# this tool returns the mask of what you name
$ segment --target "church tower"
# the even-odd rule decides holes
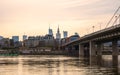
[[[56,39],[59,40],[61,39],[61,33],[60,35],[59,25],[57,31],[56,35]]]

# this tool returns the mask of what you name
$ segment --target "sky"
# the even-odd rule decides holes
[[[95,26],[94,32],[95,31],[101,29],[103,29],[106,25],[108,21],[109,21],[113,14],[117,9],[120,5],[120,0],[0,0],[0,36],[9,37],[13,36],[14,35],[18,35],[21,37],[25,34],[29,36],[44,35],[48,33],[49,24],[51,29],[53,29],[54,35],[56,34],[58,26],[59,24],[61,35],[63,35],[63,31],[68,31],[69,36],[74,34],[76,32],[81,36],[83,36],[93,31],[93,28],[91,27]]]

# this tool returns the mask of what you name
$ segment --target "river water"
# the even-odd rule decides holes
[[[85,58],[71,57],[59,55],[37,55],[35,56],[31,55],[29,56],[21,56],[11,57],[7,56],[7,57],[0,56],[0,75],[120,75],[119,70],[120,72],[120,66],[119,64],[117,68],[115,68],[111,67],[111,56],[103,56],[104,59],[103,64],[104,62],[103,67],[101,64],[101,66],[96,64],[90,65],[89,60],[90,59]],[[120,56],[119,55],[119,60],[120,60]],[[120,65],[120,61],[119,62]]]

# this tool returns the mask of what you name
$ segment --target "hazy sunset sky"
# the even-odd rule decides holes
[[[81,36],[85,35],[88,32],[92,32],[92,26],[94,25],[97,31],[100,27],[100,23],[102,23],[102,28],[104,28],[106,24],[112,16],[113,14],[120,5],[120,0],[0,0],[0,34],[1,36],[10,37],[13,35],[17,35],[21,36],[25,33],[27,35],[44,35],[48,33],[49,23],[50,25],[50,26],[53,30],[55,35],[58,25],[59,23],[60,28],[60,32],[63,33],[63,30],[67,30],[69,32],[69,36],[70,35],[74,34],[74,32],[78,32]]]

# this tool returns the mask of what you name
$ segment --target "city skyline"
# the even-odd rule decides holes
[[[106,1],[100,0],[91,0],[93,1],[85,0],[78,0],[74,1],[70,0],[35,0],[37,1],[31,0],[25,0],[27,1],[21,0],[9,0],[3,1],[1,0],[0,3],[0,26],[1,36],[10,37],[13,35],[17,35],[21,36],[25,34],[24,33],[29,36],[40,35],[44,35],[48,33],[49,23],[52,30],[53,28],[54,36],[56,35],[58,25],[59,23],[60,28],[60,32],[61,34],[64,30],[69,32],[69,36],[74,34],[76,32],[80,34],[80,36],[92,32],[92,26],[94,25],[96,28],[97,31],[99,28],[99,24],[102,23],[102,26],[100,27],[104,28],[104,27],[120,4],[120,1],[118,0],[104,0]],[[97,8],[94,8],[95,7]]]
[[[25,32],[22,36],[18,35],[11,35],[10,37],[0,36],[0,38],[6,38],[13,39],[14,36],[16,38],[17,36],[19,41],[23,41],[29,37],[35,37],[39,36],[44,37],[42,36],[50,35],[54,37],[56,39],[60,39],[69,37],[71,36],[67,36],[68,34],[68,32],[66,31],[62,31],[61,33],[58,26],[56,34],[57,35],[53,34],[53,29],[49,27],[48,31],[49,32],[43,35],[38,35],[40,34],[34,35],[26,35]],[[63,34],[62,36],[61,38],[61,34]],[[73,35],[75,35],[74,33]],[[64,33],[65,32],[67,33]],[[65,34],[67,35],[64,35]],[[67,37],[64,37],[65,36]]]

